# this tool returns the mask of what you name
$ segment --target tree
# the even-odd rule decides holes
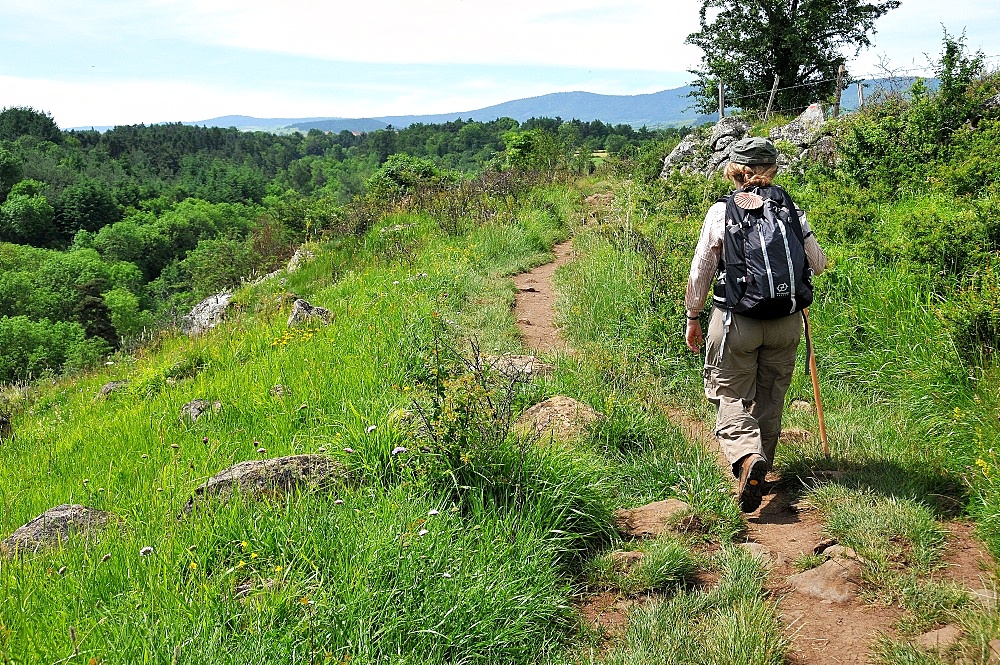
[[[14,141],[25,135],[31,136],[54,143],[61,143],[63,139],[62,133],[51,116],[47,113],[36,110],[30,107],[11,107],[0,110],[0,140]]]
[[[898,0],[821,0],[702,0],[700,15],[701,30],[688,36],[686,42],[704,50],[700,68],[690,71],[697,76],[695,96],[699,110],[706,113],[716,110],[718,82],[722,80],[727,90],[727,104],[749,110],[764,110],[776,74],[779,78],[779,88],[774,108],[793,112],[803,109],[811,103],[830,97],[834,91],[837,69],[847,61],[844,51],[854,50],[853,55],[870,46],[876,20],[901,4]]]

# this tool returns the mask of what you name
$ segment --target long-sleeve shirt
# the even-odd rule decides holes
[[[725,229],[725,216],[726,204],[718,201],[709,209],[703,224],[691,267],[685,295],[685,306],[689,316],[697,316],[701,311],[707,298],[712,281],[718,271],[721,262]],[[804,248],[809,264],[815,274],[821,274],[826,266],[827,259],[811,231],[804,212],[796,207],[805,239]]]

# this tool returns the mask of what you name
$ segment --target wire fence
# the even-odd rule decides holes
[[[898,90],[902,83],[901,79],[933,77],[936,73],[934,64],[929,63],[923,66],[907,68],[891,68],[883,65],[882,71],[864,74],[844,73],[851,79],[850,86],[858,86],[858,105],[854,108],[861,108],[865,102],[865,88],[871,89],[875,94]],[[820,85],[825,83],[836,82],[839,77],[828,77],[794,85],[780,87],[743,95],[725,95],[723,87],[721,105],[725,108],[741,108],[749,101],[756,100],[786,91]],[[789,107],[769,107],[769,114],[783,114],[800,113],[810,106],[809,105]],[[985,63],[1000,60],[1000,54],[989,55],[981,54],[981,60]],[[841,94],[846,93],[848,89],[842,89]]]

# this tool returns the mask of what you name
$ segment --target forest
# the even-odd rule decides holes
[[[355,213],[364,202],[404,195],[407,184],[399,182],[401,171],[417,173],[422,180],[453,188],[482,170],[499,171],[509,167],[554,169],[556,164],[571,163],[578,173],[592,171],[594,151],[607,151],[609,155],[654,153],[653,146],[676,138],[681,132],[554,118],[532,119],[522,124],[508,118],[487,122],[462,121],[353,134],[349,132],[281,135],[177,124],[121,126],[105,131],[61,131],[47,113],[18,106],[0,113],[0,382],[26,380],[53,372],[92,365],[113,349],[176,322],[196,301],[281,265],[303,241],[358,223]],[[651,177],[656,160],[648,159]]]

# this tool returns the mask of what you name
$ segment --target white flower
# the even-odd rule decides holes
[[[348,447],[345,447],[343,450],[345,453],[352,454],[355,452],[352,448]]]
[[[439,511],[435,509],[431,509],[428,513],[429,516],[434,516],[439,515]]]
[[[153,552],[153,548],[150,546],[146,546],[140,549],[139,555],[143,557],[151,555]]]
[[[447,579],[451,579],[452,577],[452,575],[446,572],[444,572],[443,574],[442,572],[442,577],[446,578]]]
[[[407,452],[407,448],[406,448],[402,446],[397,446],[390,452],[394,456],[402,453]]]
[[[374,431],[377,427],[377,425],[372,424],[374,425],[370,425],[365,429],[366,433],[370,433]]]
[[[421,529],[418,533],[418,536],[422,536],[421,537],[429,533],[429,530],[425,529]]]

